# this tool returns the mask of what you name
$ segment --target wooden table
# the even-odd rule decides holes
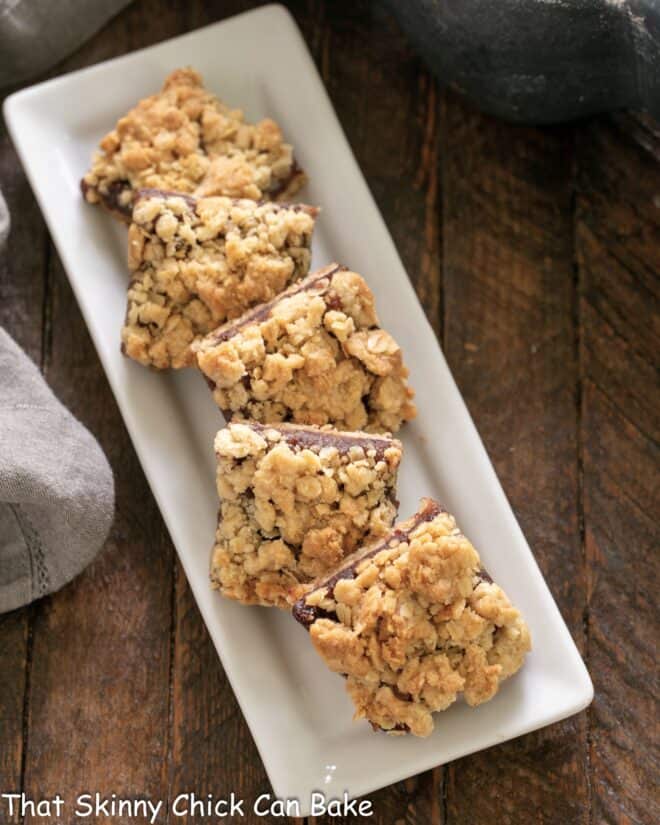
[[[290,2],[348,136],[527,537],[595,682],[596,698],[588,711],[557,725],[447,765],[374,794],[375,822],[416,824],[649,823],[659,816],[653,797],[653,752],[657,575],[658,453],[658,271],[660,267],[660,128],[644,116],[623,113],[547,129],[513,127],[483,115],[453,93],[441,91],[392,19],[361,0],[326,2]],[[236,793],[249,799],[270,790],[260,759],[208,637],[136,457],[34,198],[3,128],[0,138],[0,180],[14,217],[8,253],[0,258],[0,321],[40,366],[57,395],[96,434],[115,468],[118,514],[104,553],[83,575],[57,595],[0,618],[0,792],[17,789],[37,797],[58,792],[71,799],[84,790],[168,800],[182,791]],[[187,31],[252,6],[251,2],[139,1],[123,12],[53,74],[79,68]]]

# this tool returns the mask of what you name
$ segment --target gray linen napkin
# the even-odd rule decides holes
[[[132,0],[0,0],[0,87],[17,84],[42,72],[61,60],[76,49],[103,26],[112,17]]]
[[[11,610],[58,589],[78,574],[95,556],[102,546],[111,526],[114,509],[114,489],[112,471],[97,441],[59,402],[44,381],[39,371],[8,334],[0,328],[0,612]]]
[[[38,369],[4,330],[0,327],[0,613],[19,607],[58,589],[79,573],[94,557],[102,546],[111,526],[114,510],[114,488],[112,471],[97,441],[60,403],[46,384]],[[9,230],[9,215],[0,190],[0,252]]]

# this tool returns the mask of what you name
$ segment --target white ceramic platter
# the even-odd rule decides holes
[[[593,698],[590,678],[518,525],[333,110],[299,31],[283,7],[269,6],[146,49],[21,91],[7,99],[5,112],[10,131],[46,219],[127,426],[210,633],[252,733],[277,796],[300,798],[300,814],[308,814],[310,793],[317,789],[329,796],[362,795],[413,774],[520,735],[581,711]],[[405,453],[400,479],[401,517],[412,515],[422,494],[439,499],[450,510],[481,553],[485,566],[523,613],[531,626],[534,649],[522,671],[504,685],[494,700],[475,710],[459,702],[437,718],[435,733],[426,740],[374,734],[366,722],[355,723],[342,679],[326,671],[304,632],[286,613],[242,606],[223,599],[209,589],[208,567],[217,509],[212,438],[223,422],[201,377],[192,370],[173,374],[152,373],[120,356],[119,333],[126,303],[125,228],[81,199],[79,181],[101,136],[139,99],[159,89],[166,74],[184,64],[200,69],[209,88],[254,119],[272,115],[283,127],[311,181],[301,198],[323,208],[314,239],[314,267],[336,259],[364,275],[374,292],[382,321],[402,345],[417,395],[419,416],[403,433]]]

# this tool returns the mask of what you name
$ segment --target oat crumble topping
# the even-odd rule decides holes
[[[161,92],[140,101],[101,141],[90,170],[82,179],[82,190],[88,203],[100,203],[122,220],[130,221],[134,193],[143,188],[155,188],[193,194],[198,197],[220,195],[258,200],[289,200],[305,183],[305,175],[295,162],[292,147],[284,141],[278,125],[269,118],[254,124],[245,123],[241,110],[229,108],[204,88],[201,76],[190,67],[174,70],[166,79]]]
[[[448,708],[461,693],[472,707],[493,698],[501,682],[519,669],[531,647],[529,631],[518,610],[512,606],[504,592],[483,570],[477,551],[460,532],[453,517],[431,500],[425,498],[416,516],[395,526],[385,539],[360,550],[340,564],[321,584],[317,583],[294,605],[294,616],[309,629],[312,644],[331,670],[346,676],[347,689],[356,707],[356,718],[366,718],[375,729],[426,736],[433,730],[433,713]]]
[[[127,313],[122,333],[122,348],[125,354],[143,364],[161,368],[190,366],[193,360],[190,344],[227,320],[238,316],[251,306],[271,299],[288,285],[307,273],[310,260],[310,244],[317,210],[311,207],[238,200],[222,197],[196,199],[155,190],[146,190],[137,198],[128,237],[128,263],[133,276],[128,291]]]
[[[395,432],[416,414],[400,348],[391,335],[380,327],[371,291],[361,276],[333,263],[291,287],[267,306],[256,308],[235,322],[226,324],[195,345],[198,365],[212,386],[215,401],[227,416],[269,423],[284,421],[318,425],[330,424],[340,429],[373,432]]]
[[[396,517],[395,482],[402,451],[400,442],[388,436],[373,436],[363,433],[343,433],[330,429],[282,424],[274,426],[238,422],[218,432],[215,442],[217,461],[217,487],[221,502],[211,569],[212,584],[226,596],[247,603],[287,608],[301,594],[301,585],[323,575],[364,542],[386,534]]]

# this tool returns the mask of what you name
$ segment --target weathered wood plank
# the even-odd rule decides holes
[[[31,795],[60,793],[71,802],[82,791],[167,799],[168,722],[172,575],[172,550],[164,529],[58,260],[53,258],[53,344],[47,360],[46,378],[64,403],[97,435],[115,471],[117,502],[116,521],[100,557],[70,585],[37,605],[33,631],[33,662],[30,683],[27,754],[24,781],[26,792]]]
[[[0,177],[3,193],[14,220],[6,248],[0,252],[0,325],[15,338],[37,365],[41,366],[43,341],[42,329],[47,241],[46,231],[38,209],[3,124],[0,124]],[[24,756],[23,719],[30,658],[30,608],[25,608],[0,617],[0,790],[16,792],[21,790],[22,761]],[[12,817],[10,822],[18,822],[18,817]]]
[[[479,114],[450,93],[445,101],[441,150],[443,163],[444,237],[445,352],[501,480],[578,646],[583,644],[582,618],[586,592],[578,517],[577,362],[575,340],[572,229],[572,129],[539,130],[514,128]],[[498,819],[514,822],[588,822],[587,740],[584,714],[576,718],[450,765],[446,808],[447,822],[491,823],[496,810]]]
[[[440,193],[438,150],[440,108],[437,87],[410,48],[405,38],[391,17],[363,2],[351,3],[315,3],[305,7],[310,12],[303,14],[296,3],[294,10],[356,158],[383,215],[430,321],[437,333],[441,332],[440,262],[441,258]],[[390,825],[394,823],[439,823],[444,775],[441,768],[384,789],[368,796],[373,803],[374,815],[369,821]],[[309,820],[315,823],[359,821],[351,817],[340,820],[324,817]],[[367,279],[377,274],[365,272]]]
[[[60,399],[97,435],[115,471],[117,510],[112,532],[100,557],[69,586],[36,606],[33,634],[33,666],[31,671],[24,785],[27,794],[36,796],[61,793],[71,806],[80,792],[167,801],[169,734],[169,686],[173,583],[173,555],[171,545],[132,448],[62,268],[53,249],[44,314],[50,328],[44,357],[46,377]],[[178,32],[181,18],[148,2],[131,7],[57,70],[72,69]],[[70,806],[65,821],[74,821]],[[127,817],[117,817],[112,821],[125,822]]]
[[[59,74],[116,57],[182,34],[186,29],[187,3],[183,0],[165,3],[154,0],[137,0],[108,22],[99,33],[80,47],[76,52],[54,68],[51,74]]]
[[[194,791],[199,799],[211,793],[217,798],[226,797],[232,792],[245,801],[243,823],[275,823],[283,820],[270,817],[257,817],[252,811],[253,803],[259,795],[272,792],[260,758],[239,707],[201,617],[181,567],[177,564],[176,609],[176,633],[173,668],[173,718],[170,799]],[[200,820],[193,815],[179,817],[178,822],[194,825]]]
[[[594,822],[644,822],[653,817],[651,744],[654,659],[657,523],[657,388],[660,143],[657,125],[642,117],[619,116],[577,127],[579,301],[573,280],[571,204],[572,129],[520,131],[480,116],[451,96],[440,105],[437,92],[392,21],[365,1],[336,3],[292,1],[288,4],[303,29],[356,154],[437,333],[444,334],[446,353],[509,495],[577,642],[587,653],[598,696],[589,717]],[[172,551],[57,262],[43,279],[48,247],[43,223],[4,132],[0,138],[0,179],[16,216],[9,255],[0,259],[0,321],[40,364],[59,393],[100,437],[117,471],[119,515],[106,551],[85,575],[51,600],[0,619],[0,788],[18,788],[25,757],[27,792],[88,789],[165,798],[178,790],[234,791],[249,799],[269,788],[258,756],[179,568],[173,594]],[[497,816],[517,821],[580,823],[589,819],[586,719],[582,717],[374,794],[377,823],[478,822]],[[241,0],[217,4],[139,0],[52,73],[68,70],[131,50],[255,5]],[[578,458],[584,467],[586,562],[580,544]],[[34,615],[34,665],[25,702],[28,615]],[[23,709],[28,709],[28,754],[22,755]],[[169,668],[173,674],[171,707],[168,698]],[[444,253],[444,295],[439,274]]]
[[[656,743],[658,690],[657,667],[658,518],[660,498],[657,482],[660,392],[657,371],[660,348],[660,201],[660,136],[657,125],[631,115],[599,119],[581,131],[578,143],[579,178],[577,228],[583,385],[581,431],[583,452],[586,549],[589,566],[588,654],[596,695],[589,713],[594,822],[647,823],[660,818],[660,807],[653,791],[657,769]]]
[[[0,181],[3,193],[13,219],[6,248],[0,254],[0,326],[4,327],[36,363],[41,367],[42,353],[42,336],[44,297],[44,279],[47,251],[47,232],[38,207],[6,130],[4,123],[0,122]]]
[[[406,39],[390,15],[365,2],[310,3],[311,11],[297,17],[351,146],[391,233],[429,319],[436,331],[440,332],[441,302],[440,283],[441,234],[440,229],[440,184],[438,174],[439,97],[436,85],[412,51]],[[298,13],[299,3],[292,7]]]
[[[28,657],[29,609],[22,609],[0,616],[0,789],[4,792],[15,793],[20,792],[23,752],[23,716],[28,668]],[[9,823],[19,823],[18,815],[7,818]]]

